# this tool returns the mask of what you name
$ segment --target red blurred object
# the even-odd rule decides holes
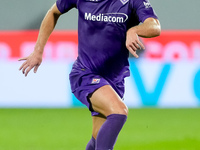
[[[168,30],[170,31],[164,30],[159,37],[151,38],[142,38],[143,41],[146,47],[143,58],[154,60],[165,61],[169,61],[192,60],[196,60],[200,61],[200,30],[195,31],[193,30]],[[0,59],[15,59],[21,57],[27,56],[34,49],[34,45],[36,41],[38,34],[38,30],[25,31],[0,31]],[[78,41],[78,35],[77,31],[61,31],[55,30],[50,37],[47,44],[45,52],[44,57],[50,59],[70,58],[74,59],[77,57]]]

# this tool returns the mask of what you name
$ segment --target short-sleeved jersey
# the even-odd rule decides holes
[[[77,8],[79,13],[78,18],[78,55],[77,62],[81,63],[84,67],[89,69],[94,72],[103,76],[114,78],[123,74],[129,75],[128,51],[125,45],[126,37],[126,33],[129,28],[133,26],[137,25],[141,22],[150,17],[157,18],[157,17],[149,1],[147,0],[57,0],[56,4],[58,8],[61,13],[65,13],[72,8]]]

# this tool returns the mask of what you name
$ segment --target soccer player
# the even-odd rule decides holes
[[[92,137],[86,146],[86,150],[113,150],[118,135],[127,119],[128,109],[122,100],[124,92],[124,78],[130,75],[129,69],[128,56],[129,52],[138,59],[136,51],[140,49],[145,49],[144,45],[140,42],[139,37],[150,38],[160,35],[161,29],[158,19],[149,1],[147,0],[57,0],[55,4],[50,8],[43,20],[40,29],[37,41],[33,52],[27,57],[18,60],[25,60],[20,69],[26,77],[32,68],[36,74],[38,68],[42,61],[43,50],[48,39],[53,30],[60,15],[65,13],[72,8],[77,8],[79,13],[78,18],[78,39],[79,43],[78,48],[78,57],[73,66],[70,76],[71,89],[74,94],[82,103],[86,105],[91,112],[93,121]]]

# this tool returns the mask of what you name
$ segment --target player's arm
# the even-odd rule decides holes
[[[135,26],[131,28],[127,31],[126,40],[126,46],[127,48],[133,56],[137,58],[140,57],[136,54],[136,50],[141,49],[145,49],[144,45],[140,42],[139,37],[149,38],[159,36],[161,32],[161,27],[158,19],[152,18],[147,18],[142,24]]]
[[[61,14],[56,5],[55,3],[48,11],[41,24],[38,37],[37,40],[34,50],[28,57],[20,58],[19,61],[24,60],[26,61],[20,66],[19,70],[22,70],[23,74],[25,74],[26,77],[30,70],[34,68],[34,72],[36,73],[38,68],[42,61],[42,57],[45,45],[50,35],[55,27],[56,24],[58,19]]]

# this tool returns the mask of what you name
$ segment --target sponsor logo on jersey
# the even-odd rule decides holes
[[[98,15],[94,15],[90,13],[85,13],[85,20],[95,21],[100,22],[109,22],[124,23],[128,18],[128,16],[124,13],[99,13]]]
[[[123,5],[127,3],[129,0],[119,0],[121,1]]]
[[[150,8],[151,6],[150,2],[143,2],[145,7],[146,8]]]
[[[91,83],[94,84],[98,84],[100,82],[100,78],[93,78]]]

